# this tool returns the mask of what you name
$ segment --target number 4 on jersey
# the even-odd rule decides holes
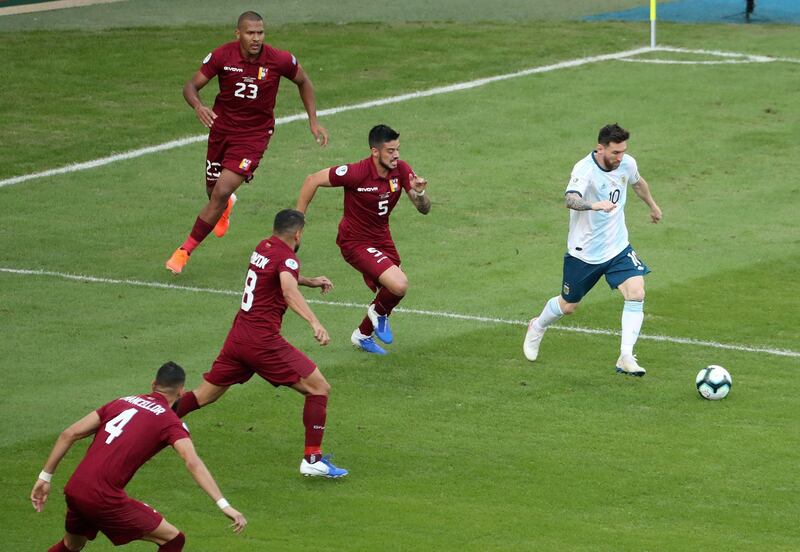
[[[104,444],[110,444],[115,439],[121,435],[125,426],[138,411],[136,408],[131,408],[122,412],[112,419],[108,421],[104,427],[104,429],[109,435]]]

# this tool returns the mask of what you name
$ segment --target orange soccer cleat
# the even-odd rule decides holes
[[[174,274],[180,274],[186,265],[189,259],[189,253],[185,250],[181,248],[177,248],[164,266]]]
[[[237,200],[236,195],[232,193],[228,200],[227,207],[216,224],[213,230],[216,236],[221,238],[225,235],[230,225],[230,215],[233,207]]]

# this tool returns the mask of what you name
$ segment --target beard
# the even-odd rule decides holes
[[[294,253],[297,253],[299,251],[300,247],[300,243],[297,243],[294,247],[293,249]]]
[[[392,171],[393,169],[393,168],[379,159],[379,163],[382,167],[388,171]]]

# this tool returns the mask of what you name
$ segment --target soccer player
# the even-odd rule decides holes
[[[337,243],[345,260],[361,273],[368,288],[377,293],[360,325],[352,334],[351,341],[356,348],[371,353],[385,355],[387,351],[373,340],[373,333],[385,344],[392,344],[393,338],[388,317],[407,292],[408,280],[400,266],[401,261],[390,232],[389,217],[404,190],[420,214],[427,214],[431,207],[430,198],[426,195],[427,181],[415,174],[412,168],[399,158],[400,141],[398,133],[386,125],[377,125],[370,130],[368,138],[371,155],[359,162],[321,170],[308,176],[303,183],[296,206],[304,214],[319,187],[344,187],[344,214],[339,226]]]
[[[90,413],[63,431],[57,440],[32,490],[31,501],[36,512],[42,511],[50,493],[52,477],[59,463],[76,441],[94,435],[92,443],[64,489],[67,506],[64,538],[50,548],[47,552],[73,552],[82,550],[88,540],[94,540],[98,532],[102,532],[117,546],[139,539],[156,543],[160,552],[178,552],[184,549],[185,536],[150,506],[129,497],[123,489],[138,469],[165,446],[171,445],[184,461],[187,468],[197,483],[233,522],[232,526],[237,533],[243,530],[247,523],[246,519],[225,500],[212,476],[196,453],[189,434],[171,407],[184,391],[185,371],[174,362],[167,362],[158,369],[151,393],[119,398]]]
[[[322,147],[328,143],[328,133],[317,121],[314,89],[312,83],[293,55],[264,43],[264,24],[261,16],[249,10],[239,17],[235,34],[238,40],[223,45],[207,55],[200,68],[184,86],[183,93],[185,100],[195,111],[200,122],[210,129],[206,162],[206,190],[209,200],[200,212],[188,237],[166,262],[166,268],[175,274],[180,274],[188,261],[190,255],[212,230],[219,237],[223,237],[229,227],[231,210],[236,200],[235,192],[243,182],[250,182],[274,131],[274,107],[281,77],[286,77],[296,84],[307,114],[311,132]],[[220,90],[212,109],[202,103],[198,92],[216,75]]]
[[[635,159],[626,153],[629,133],[615,123],[600,129],[597,148],[574,166],[565,194],[566,207],[570,209],[568,248],[563,265],[563,282],[561,294],[548,300],[540,315],[530,321],[523,345],[523,353],[529,361],[537,360],[541,340],[547,328],[564,315],[573,313],[582,299],[603,275],[611,288],[620,290],[624,299],[623,307],[620,355],[616,363],[616,372],[642,377],[646,371],[638,363],[633,351],[643,320],[643,303],[645,295],[644,275],[651,271],[638,256],[629,242],[624,213],[628,186],[649,206],[651,222],[656,223],[662,219],[662,212],[652,196],[647,182],[640,176]]]
[[[311,310],[299,290],[298,285],[321,289],[323,295],[332,289],[332,283],[324,276],[306,278],[299,275],[300,265],[295,254],[300,246],[305,220],[302,213],[286,208],[275,216],[272,236],[260,242],[251,255],[240,308],[222,348],[210,371],[203,375],[204,380],[198,388],[183,395],[175,411],[180,417],[215,401],[224,394],[231,385],[245,383],[256,373],[274,386],[289,386],[305,396],[303,419],[305,430],[305,449],[299,472],[306,476],[320,476],[335,478],[347,475],[349,471],[337,467],[321,452],[330,386],[321,372],[308,357],[285,340],[280,334],[283,315],[288,307],[309,323],[319,345],[328,345],[329,334]]]

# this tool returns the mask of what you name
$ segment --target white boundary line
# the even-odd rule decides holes
[[[465,82],[360,103],[325,109],[318,112],[318,116],[322,117],[349,111],[367,109],[432,96],[471,89],[495,82],[610,60],[646,62],[651,63],[666,63],[658,60],[647,61],[629,59],[640,54],[654,52],[667,52],[703,54],[729,58],[748,58],[747,62],[769,62],[778,61],[794,63],[800,63],[800,59],[762,56],[731,52],[665,47],[661,46],[655,48],[645,47],[603,55],[586,57]],[[25,182],[31,180],[91,169],[130,159],[161,152],[207,140],[207,134],[192,136],[105,157],[30,174],[0,180],[0,188]],[[276,118],[276,126],[307,119],[307,115],[303,113]],[[710,64],[719,62],[687,62],[694,64]],[[726,63],[742,63],[746,61],[738,60]]]
[[[317,115],[322,117],[355,110],[359,110],[402,102],[415,99],[476,88],[490,83],[594,63],[628,57],[651,51],[648,47],[614,53],[581,58],[553,64],[475,80],[370,101],[321,110]],[[0,180],[0,188],[36,179],[96,168],[120,161],[132,159],[148,154],[161,152],[206,140],[207,134],[192,136],[89,161],[65,166],[40,172]],[[306,113],[277,118],[275,125],[281,125],[308,118]]]
[[[656,59],[646,58],[642,59],[626,58],[621,58],[620,61],[638,63],[681,65],[712,65],[735,64],[758,63],[768,63],[778,61],[794,63],[800,63],[800,59],[786,58],[776,58],[767,56],[711,50],[705,50],[665,47],[659,47],[652,51],[679,53],[686,53],[726,58],[721,60],[676,60]]]
[[[72,281],[141,287],[223,295],[240,296],[241,291],[178,285],[158,282],[129,279],[117,279],[50,271],[0,267],[0,273],[35,276],[54,277]],[[639,339],[654,341],[705,347],[742,352],[748,352],[796,358],[800,358],[800,351],[762,347],[739,345],[686,338],[657,335],[640,334]],[[518,326],[527,326],[527,321],[435,311],[397,307],[395,311],[409,314],[491,324],[502,324]],[[569,326],[552,326],[556,330],[586,334],[615,336],[619,335],[617,331]],[[366,304],[306,299],[308,303],[338,307],[364,309]]]

